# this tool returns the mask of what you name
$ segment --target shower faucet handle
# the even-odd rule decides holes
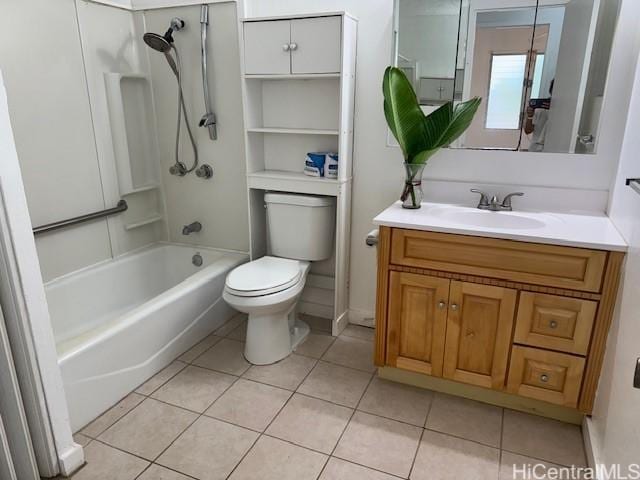
[[[201,118],[199,124],[200,127],[207,127],[211,125],[215,125],[216,123],[216,117],[214,113],[205,113]]]
[[[180,176],[185,176],[187,173],[187,169],[186,165],[182,162],[177,162],[169,168],[169,171],[171,175]]]

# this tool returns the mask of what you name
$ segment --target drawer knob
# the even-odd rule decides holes
[[[540,377],[541,382],[546,383],[550,380],[549,379],[548,375],[544,374],[543,373]]]
[[[554,329],[557,328],[558,324],[556,320],[551,320],[549,323],[550,328]]]
[[[444,309],[446,306],[446,302],[444,301],[440,301],[438,304],[438,308],[440,309]]]
[[[470,331],[467,333],[467,337],[469,338],[473,338],[475,337],[475,333],[474,331]]]
[[[451,309],[454,311],[458,310],[458,305],[454,303],[454,304],[451,305]]]
[[[286,52],[290,50],[290,45],[288,44],[283,44],[282,49]]]

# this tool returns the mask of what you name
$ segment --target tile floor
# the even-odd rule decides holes
[[[321,330],[314,330],[306,342],[288,358],[272,366],[250,366],[242,355],[246,319],[239,315],[184,354],[74,436],[84,446],[87,463],[72,479],[77,480],[216,480],[220,479],[307,480],[388,480],[401,478],[417,480],[512,479],[512,464],[585,465],[580,427],[378,379],[372,362],[373,330],[351,325],[336,339]]]

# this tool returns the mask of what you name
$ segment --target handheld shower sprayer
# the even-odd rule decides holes
[[[182,83],[181,63],[179,54],[174,42],[173,34],[185,27],[185,22],[181,19],[176,17],[171,20],[169,29],[162,35],[151,32],[144,33],[143,38],[144,42],[152,49],[164,54],[166,61],[176,77],[178,86],[178,105],[175,148],[174,159],[174,163],[169,170],[172,175],[180,176],[184,176],[198,168],[199,163],[198,156],[198,151],[195,140],[189,121],[189,117],[184,98]],[[194,159],[191,168],[187,167],[185,163],[180,160],[180,142],[181,124],[183,115],[186,128],[193,152]],[[210,174],[204,178],[210,178]]]

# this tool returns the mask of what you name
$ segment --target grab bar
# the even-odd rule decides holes
[[[111,208],[79,216],[56,222],[51,223],[33,228],[33,232],[34,236],[79,224],[87,222],[112,215],[126,211],[128,208],[127,202],[122,199],[117,203],[116,207]]]
[[[634,191],[640,194],[640,178],[627,178],[625,183],[626,185],[631,187]]]

